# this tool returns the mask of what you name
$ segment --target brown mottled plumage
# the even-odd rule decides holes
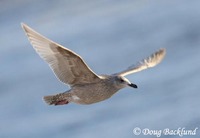
[[[26,34],[33,47],[43,60],[45,60],[53,71],[58,79],[65,84],[70,85],[71,89],[63,93],[55,94],[57,95],[44,96],[45,102],[50,105],[60,105],[67,104],[70,102],[81,104],[90,104],[102,101],[109,98],[119,90],[125,87],[129,86],[137,89],[137,85],[133,84],[127,79],[124,76],[149,68],[153,67],[162,61],[165,55],[166,51],[165,49],[161,49],[157,51],[150,56],[134,65],[121,72],[110,75],[98,75],[93,72],[86,64],[80,56],[74,52],[46,38],[32,29],[28,26],[22,23],[22,27]]]

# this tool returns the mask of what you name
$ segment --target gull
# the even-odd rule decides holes
[[[30,42],[35,50],[43,60],[47,62],[50,67],[53,71],[55,75],[59,80],[65,84],[70,86],[71,89],[64,92],[53,95],[45,96],[43,98],[46,103],[50,105],[64,105],[69,103],[84,104],[86,105],[96,103],[105,100],[109,98],[114,94],[121,89],[126,87],[130,87],[137,88],[136,84],[130,82],[125,76],[134,73],[153,67],[160,63],[166,54],[166,49],[162,48],[136,64],[129,67],[123,71],[109,75],[98,75],[89,68],[82,58],[82,57],[77,54],[69,49],[64,47],[57,43],[43,36],[31,28],[27,25],[21,22],[21,25]]]

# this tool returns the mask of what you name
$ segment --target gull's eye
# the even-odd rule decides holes
[[[125,81],[121,78],[120,77],[120,82],[124,82]]]

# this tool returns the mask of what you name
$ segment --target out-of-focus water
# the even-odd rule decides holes
[[[200,0],[195,0],[191,1],[185,0],[131,0],[126,0],[122,1],[116,0],[90,0],[42,1],[38,0],[32,1],[28,0],[8,1],[0,1],[0,74],[0,138],[66,138],[70,137],[77,138],[86,138],[93,137],[98,138],[107,137],[111,138],[154,137],[149,135],[145,136],[142,134],[136,137],[133,133],[134,127],[147,128],[154,130],[173,129],[183,128],[192,129],[198,128],[197,133],[194,137],[199,137],[200,133],[200,92],[198,87],[200,80]],[[136,83],[139,87],[138,89],[125,88],[108,100],[95,104],[86,106],[82,105],[71,104],[64,106],[48,106],[42,102],[42,96],[64,91],[70,89],[59,82],[46,64],[35,52],[28,41],[20,25],[22,21],[47,37],[63,45],[81,55],[92,69],[99,74],[109,74],[118,72],[162,47],[167,48],[167,53],[166,57],[162,63],[156,67],[127,77],[132,82]],[[180,137],[176,135],[174,137]]]

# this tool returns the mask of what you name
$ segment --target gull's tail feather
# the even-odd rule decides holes
[[[45,96],[44,95],[43,100],[49,105],[62,105],[70,103],[69,102],[68,97],[69,99],[69,93],[60,93],[60,94]]]

